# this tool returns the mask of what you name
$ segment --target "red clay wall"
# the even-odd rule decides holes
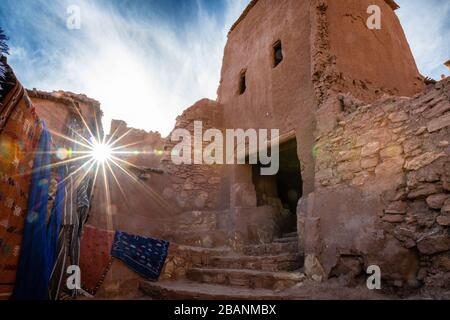
[[[225,50],[222,69],[221,82],[218,92],[218,101],[223,105],[225,128],[256,128],[280,129],[280,135],[295,129],[299,146],[299,156],[304,169],[303,176],[306,193],[313,190],[313,160],[311,154],[313,142],[314,120],[314,94],[311,77],[310,54],[310,31],[309,2],[294,0],[273,1],[269,0],[259,0],[241,22],[231,31]],[[278,66],[274,68],[273,59],[273,45],[280,40],[282,44],[284,59]],[[244,94],[238,95],[240,72],[246,68],[247,88]]]
[[[411,96],[421,91],[424,86],[408,43],[399,20],[394,11],[384,0],[343,0],[339,1],[321,0],[312,0],[312,7],[315,17],[313,37],[315,54],[315,75],[320,77],[322,81],[329,82],[325,86],[332,86],[334,91],[351,93],[356,97],[365,101],[369,102],[386,93],[401,96]],[[370,15],[367,10],[370,5],[378,5],[381,10],[381,29],[370,30],[367,26],[367,21]]]
[[[31,96],[30,97],[38,115],[46,124],[49,129],[63,135],[67,135],[67,124],[71,116],[73,116],[69,106],[55,101],[52,101]],[[55,135],[52,136],[53,140],[57,145],[62,146],[68,142]]]

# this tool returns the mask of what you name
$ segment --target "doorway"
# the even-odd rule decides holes
[[[286,142],[280,144],[280,149],[279,170],[277,174],[273,176],[261,176],[260,171],[261,165],[253,165],[252,172],[252,179],[256,190],[258,206],[270,205],[279,210],[279,224],[281,233],[289,233],[297,231],[297,219],[296,210],[298,201],[302,197],[303,185],[300,162],[297,153],[297,140],[294,138]]]

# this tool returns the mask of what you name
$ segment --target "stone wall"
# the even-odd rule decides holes
[[[316,191],[306,199],[302,199],[298,209],[299,217],[299,227],[302,231],[306,254],[318,257],[326,275],[335,274],[344,269],[357,273],[364,267],[377,263],[381,268],[383,277],[399,287],[405,284],[416,286],[420,284],[449,286],[450,280],[450,187],[450,80],[447,79],[427,88],[424,92],[411,98],[386,96],[372,104],[353,109],[355,99],[350,96],[334,96],[329,99],[341,105],[345,113],[336,128],[319,136],[314,151],[316,159]]]
[[[159,281],[185,279],[188,271],[192,268],[204,266],[208,265],[212,258],[227,252],[226,250],[216,249],[207,249],[192,247],[171,243],[169,249],[168,255],[159,279]],[[95,297],[98,299],[112,299],[116,298],[125,299],[134,299],[139,298],[142,294],[139,289],[139,283],[145,280],[138,274],[128,268],[122,261],[113,258],[111,266],[100,288]]]
[[[174,164],[171,158],[172,150],[179,142],[172,142],[170,134],[164,147],[165,156],[162,160],[162,166],[169,176],[163,194],[166,200],[174,202],[182,211],[197,210],[207,210],[218,209],[222,207],[224,194],[221,185],[223,173],[223,166],[219,165],[186,164],[178,165]],[[220,104],[211,100],[205,99],[198,102],[188,109],[184,111],[182,115],[177,118],[175,129],[187,129],[191,134],[193,148],[194,142],[194,121],[201,121],[203,125],[203,132],[210,128],[222,130],[222,110]],[[202,150],[210,143],[202,142]],[[192,161],[194,158],[194,152],[192,148]]]

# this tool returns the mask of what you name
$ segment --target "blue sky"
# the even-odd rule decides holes
[[[450,59],[450,1],[446,0],[396,0],[401,8],[396,11],[400,19],[411,48],[415,57],[419,70],[424,76],[429,76],[439,80],[442,74],[449,76],[450,72],[442,63]]]
[[[62,89],[86,94],[100,101],[105,114],[104,124],[108,130],[110,119],[123,119],[131,126],[148,130],[158,130],[165,136],[173,127],[176,117],[185,109],[204,96],[215,100],[219,82],[223,50],[229,28],[250,0],[58,0],[0,0],[0,25],[10,37],[11,54],[9,61],[25,86],[50,91]],[[442,73],[450,74],[442,63],[450,58],[450,1],[434,0],[397,0],[401,7],[398,12],[421,73],[438,79]],[[66,29],[67,7],[74,4],[81,8],[81,30]]]

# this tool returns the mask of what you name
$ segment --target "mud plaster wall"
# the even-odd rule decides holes
[[[299,206],[299,229],[304,232],[305,254],[318,256],[326,274],[345,269],[356,274],[361,267],[376,264],[381,267],[383,277],[400,286],[407,284],[415,286],[422,282],[429,285],[446,286],[450,284],[450,131],[450,83],[448,79],[428,88],[423,93],[410,98],[386,97],[370,105],[363,106],[356,111],[345,115],[338,128],[319,138],[315,147],[316,159],[316,191],[307,199],[303,199]]]
[[[53,101],[38,98],[31,96],[30,98],[35,108],[37,113],[42,120],[44,120],[48,128],[60,134],[67,135],[67,125],[71,117],[74,116],[69,106]],[[53,135],[52,138],[55,143],[60,146],[68,145],[71,144],[59,137]]]
[[[103,114],[100,107],[100,103],[94,99],[90,98],[83,94],[78,94],[70,92],[64,91],[56,91],[51,94],[57,97],[61,97],[72,100],[74,104],[78,107],[84,120],[89,127],[93,134],[94,134],[98,131],[99,136],[102,137],[104,133],[102,125],[102,118]]]
[[[344,104],[328,100],[328,96],[343,93],[341,100],[345,100],[349,94],[357,98],[349,108],[355,109],[364,103],[370,103],[386,94],[410,96],[421,91],[424,87],[419,74],[403,31],[395,12],[383,1],[357,1],[349,0],[341,1],[311,0],[311,43],[312,77],[318,107],[316,111],[316,127],[318,135],[333,129],[341,119]],[[369,30],[365,23],[369,15],[366,10],[370,4],[377,4],[382,10],[382,30]]]
[[[384,0],[345,0],[345,5],[342,5],[342,1],[328,1],[326,14],[331,63],[339,75],[339,84],[345,90],[350,92],[359,99],[368,100],[378,97],[384,93],[400,96],[412,96],[423,89],[423,82],[420,76],[413,56],[398,18],[390,6]],[[366,25],[369,15],[366,9],[371,5],[378,5],[381,10],[381,30],[370,30]]]
[[[223,105],[224,119],[224,127],[229,128],[273,128],[280,129],[281,134],[296,129],[299,148],[299,156],[304,169],[303,175],[305,192],[310,192],[313,188],[313,162],[311,154],[313,142],[312,132],[314,131],[314,92],[312,87],[310,61],[310,41],[309,2],[292,0],[279,1],[259,0],[230,34],[225,50],[222,69],[221,82],[218,92],[218,101]],[[273,45],[280,40],[282,44],[284,60],[274,69],[273,58]],[[243,69],[246,69],[247,88],[244,94],[238,95],[238,89],[240,74]]]
[[[103,130],[101,121],[102,117],[102,113],[100,109],[100,103],[84,95],[80,95],[68,92],[60,91],[51,93],[41,91],[35,90],[28,90],[28,93],[35,106],[37,114],[46,122],[49,129],[57,133],[64,135],[68,135],[68,124],[72,118],[77,118],[82,124],[81,115],[93,133],[98,130],[102,136]],[[66,139],[53,135],[53,141],[58,145],[62,146],[71,144]]]

